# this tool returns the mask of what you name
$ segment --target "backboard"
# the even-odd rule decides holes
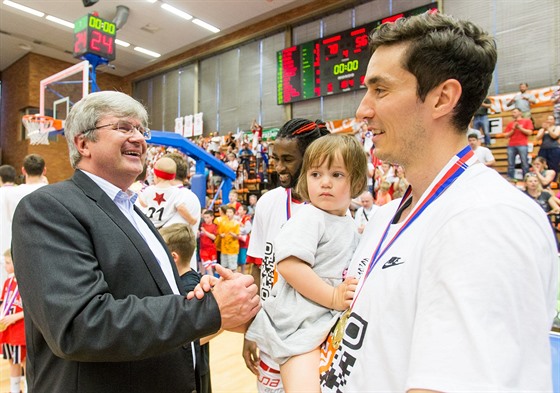
[[[39,114],[49,116],[62,121],[63,125],[70,109],[75,103],[88,94],[89,90],[89,61],[83,61],[40,81],[40,101]]]

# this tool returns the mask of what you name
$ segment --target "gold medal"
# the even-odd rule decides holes
[[[351,309],[348,309],[341,315],[333,331],[332,336],[332,344],[335,351],[339,347],[342,341],[344,334],[347,322],[351,313]]]

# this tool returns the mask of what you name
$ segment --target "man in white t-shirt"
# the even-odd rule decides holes
[[[375,224],[366,227],[349,268],[348,275],[360,277],[353,304],[323,348],[321,383],[323,392],[549,392],[553,390],[549,332],[555,312],[558,272],[556,243],[546,216],[536,204],[510,185],[496,172],[479,163],[465,140],[468,123],[486,95],[497,59],[494,40],[474,24],[437,13],[430,12],[382,25],[371,34],[370,44],[373,51],[365,76],[367,91],[356,113],[357,119],[367,121],[379,158],[405,166],[412,191],[376,210]],[[478,238],[475,243],[464,240]]]
[[[297,183],[300,173],[305,150],[310,143],[329,132],[324,123],[295,118],[285,123],[279,131],[276,138],[271,156],[275,163],[274,167],[278,175],[280,186],[262,195],[256,205],[251,236],[248,249],[248,259],[260,268],[260,290],[261,300],[265,300],[269,295],[274,283],[275,261],[273,241],[281,228],[292,215],[296,214],[302,204],[301,199],[293,190]],[[243,356],[247,367],[258,377],[257,386],[259,393],[283,393],[283,386],[280,378],[279,365],[262,352],[258,353],[255,342],[244,340]]]
[[[493,166],[495,163],[495,159],[490,149],[486,148],[487,147],[480,146],[480,141],[476,134],[472,133],[468,135],[468,142],[470,146],[474,152],[479,162],[480,162],[487,166]]]
[[[357,227],[358,233],[362,234],[366,225],[367,225],[374,213],[378,208],[378,206],[374,204],[374,200],[372,195],[370,191],[366,191],[360,195],[360,199],[361,205],[356,211],[354,217]]]
[[[40,155],[34,154],[29,154],[24,158],[21,170],[25,178],[25,183],[18,186],[11,186],[3,188],[3,207],[0,207],[4,213],[5,217],[5,225],[2,226],[7,230],[1,234],[1,240],[2,252],[6,249],[10,247],[11,239],[11,234],[12,220],[17,206],[22,198],[46,184],[44,176],[46,175],[46,167],[44,159]]]
[[[172,185],[180,189],[184,199],[186,208],[188,215],[185,220],[191,227],[195,233],[198,233],[201,221],[202,209],[200,201],[196,194],[191,189],[187,187],[188,181],[189,167],[194,166],[193,162],[189,162],[192,158],[183,156],[181,153],[171,153],[164,156],[172,159],[177,166],[175,179],[170,180]],[[205,271],[198,266],[197,257],[197,251],[196,248],[191,259],[191,269],[200,272]],[[168,224],[179,222],[184,222],[180,220],[173,220]]]

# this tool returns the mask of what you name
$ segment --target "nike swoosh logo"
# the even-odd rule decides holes
[[[383,269],[399,265],[404,263],[405,261],[402,259],[398,257],[392,257],[382,266],[382,270]]]

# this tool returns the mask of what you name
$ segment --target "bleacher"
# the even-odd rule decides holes
[[[496,164],[493,166],[502,176],[507,177],[507,169],[508,165],[507,160],[507,151],[508,139],[502,133],[492,135],[492,143],[489,147],[496,160]],[[552,114],[552,106],[548,107],[537,108],[533,110],[533,118],[535,125],[535,129],[532,136],[529,137],[529,143],[533,146],[529,150],[530,163],[533,158],[537,157],[541,142],[536,140],[535,136],[548,115]],[[513,120],[510,111],[498,114],[490,115],[489,118],[493,118],[502,117],[502,124],[504,129],[507,124]],[[558,192],[559,186],[558,180],[550,185],[555,195]],[[519,164],[516,168],[521,168]]]

